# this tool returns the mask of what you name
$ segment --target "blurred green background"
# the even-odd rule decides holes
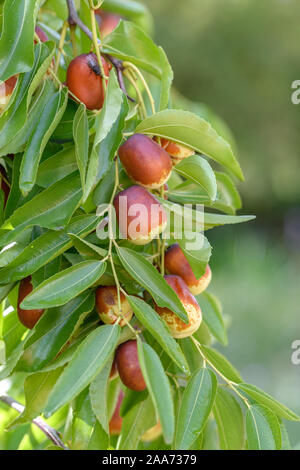
[[[263,388],[300,414],[300,366],[291,364],[292,342],[300,337],[299,279],[300,263],[300,158],[300,107],[291,103],[292,82],[300,78],[300,59],[299,34],[300,1],[294,0],[143,0],[154,16],[154,38],[166,51],[175,73],[175,86],[186,98],[204,103],[225,120],[235,135],[239,156],[247,181],[239,186],[244,203],[243,212],[257,214],[255,221],[245,225],[215,229],[207,234],[214,248],[211,262],[213,279],[210,290],[218,295],[223,304],[224,313],[229,322],[229,345],[222,350],[241,371],[246,380]],[[24,437],[28,427],[21,426],[18,434],[8,433],[0,445],[9,448],[31,448],[37,439],[41,440],[40,432],[34,428],[29,436]],[[300,446],[300,424],[288,424],[292,444]],[[4,416],[8,423],[16,413],[11,410],[8,416],[6,405],[0,405],[0,421]],[[53,425],[58,428],[64,417],[59,416]]]
[[[243,213],[255,213],[258,219],[246,225],[215,229],[207,234],[214,248],[212,259],[213,279],[210,290],[218,295],[223,304],[224,314],[230,316],[229,345],[222,350],[242,372],[245,380],[260,386],[299,413],[300,409],[300,366],[291,364],[292,342],[300,337],[299,279],[300,265],[300,157],[300,107],[291,103],[292,82],[300,78],[299,24],[300,2],[295,0],[144,0],[154,16],[154,38],[166,51],[174,71],[176,88],[189,99],[204,103],[225,120],[233,132],[238,148],[238,153],[247,181],[239,186],[244,202]],[[293,445],[300,444],[300,424],[288,425]]]

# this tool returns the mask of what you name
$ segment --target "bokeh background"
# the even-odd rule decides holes
[[[229,345],[222,350],[242,372],[244,379],[263,388],[299,413],[300,409],[300,366],[291,364],[292,342],[300,337],[300,107],[291,103],[292,82],[300,78],[300,59],[299,34],[300,2],[296,0],[144,0],[154,16],[154,38],[165,49],[174,70],[176,88],[189,99],[204,103],[225,120],[234,134],[239,158],[247,180],[238,186],[243,198],[243,213],[256,213],[256,220],[243,226],[219,228],[207,233],[214,247],[211,263],[213,274],[211,290],[219,296],[223,304],[224,314],[229,317]],[[300,444],[300,424],[287,424],[293,445]]]
[[[300,58],[299,35],[300,1],[294,0],[144,0],[154,17],[154,38],[166,51],[175,73],[175,88],[193,102],[203,103],[227,122],[234,136],[238,155],[246,177],[246,182],[238,185],[244,201],[242,214],[256,213],[256,220],[248,224],[216,229],[207,233],[214,248],[211,263],[213,278],[210,290],[221,299],[225,316],[229,323],[229,346],[220,349],[240,369],[245,380],[262,388],[300,414],[300,366],[291,364],[292,341],[300,338],[299,274],[300,268],[300,107],[291,103],[292,82],[300,78]],[[0,440],[0,448],[37,448],[42,438],[36,427],[20,426],[18,433],[8,432]],[[300,447],[300,423],[288,424],[292,445]],[[10,422],[17,413],[0,404],[0,418]],[[59,416],[51,424],[58,429],[66,416]],[[18,389],[18,383],[14,383],[13,388]]]

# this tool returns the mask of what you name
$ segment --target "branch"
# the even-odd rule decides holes
[[[57,446],[65,450],[69,450],[68,449],[61,440],[57,431],[51,427],[39,417],[36,418],[31,421]],[[0,397],[0,401],[6,404],[20,413],[24,411],[25,407],[21,404],[13,399],[13,398],[9,396],[4,395]]]
[[[79,17],[73,0],[67,0],[68,12],[69,12],[68,21],[70,25],[77,25],[93,42],[93,36],[92,32]],[[104,54],[112,64],[115,67],[120,88],[130,101],[134,102],[135,100],[128,95],[126,90],[122,72],[124,69],[122,61],[108,54]],[[98,42],[101,47],[101,42],[98,37]]]

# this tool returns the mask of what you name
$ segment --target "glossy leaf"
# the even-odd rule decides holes
[[[194,149],[198,152],[208,156],[215,160],[219,163],[224,166],[243,181],[243,175],[238,162],[234,156],[230,145],[221,137],[217,133],[208,122],[196,115],[186,111],[168,109],[147,118],[137,126],[136,132],[164,137],[170,139]]]
[[[87,337],[80,345],[77,349],[70,363],[64,370],[54,387],[48,401],[45,412],[46,416],[49,416],[62,406],[70,401],[88,385],[101,371],[106,364],[116,347],[120,332],[120,327],[117,325],[105,325],[97,328],[91,333]]]
[[[258,404],[266,406],[278,416],[284,419],[294,421],[299,421],[300,417],[284,405],[282,404],[274,398],[258,388],[252,385],[244,383],[239,384],[239,388],[244,392]]]
[[[32,96],[43,77],[51,62],[54,52],[54,43],[38,43],[35,47],[35,59],[32,69],[28,72],[19,76],[17,84],[13,94],[5,111],[0,115],[0,149],[8,144],[16,135],[19,132],[26,122],[27,114]]]
[[[149,291],[157,304],[162,307],[167,307],[173,311],[180,318],[184,321],[187,321],[187,316],[184,307],[176,294],[173,290],[150,262],[146,260],[143,256],[129,249],[117,247],[117,253],[121,262],[128,273],[141,285],[148,291]]]
[[[73,136],[75,144],[75,151],[76,159],[78,167],[81,177],[82,187],[84,188],[85,183],[86,171],[88,161],[89,141],[89,129],[86,108],[84,104],[80,104],[76,112],[73,122]]]
[[[208,162],[203,158],[198,155],[194,155],[184,159],[175,165],[175,171],[182,176],[198,185],[205,190],[211,200],[214,201],[217,195],[217,187],[216,178],[214,173],[211,167]]]
[[[31,101],[26,120],[23,126],[9,142],[1,148],[0,153],[1,155],[5,155],[11,153],[15,154],[24,150],[28,141],[30,137],[34,132],[39,121],[44,108],[56,92],[56,88],[54,84],[50,79],[45,79],[37,91],[35,95],[33,100]]]
[[[168,379],[165,374],[162,364],[158,356],[152,348],[147,344],[138,339],[138,356],[144,379],[147,385],[147,389],[151,397],[158,417],[162,427],[165,442],[169,444],[172,442],[174,433],[175,423],[173,400],[171,393],[170,385]]]
[[[60,306],[71,300],[82,292],[87,289],[101,277],[105,270],[107,264],[97,261],[83,261],[56,274],[42,283],[27,296],[22,302],[21,307],[26,309],[39,308],[46,308]]]
[[[184,232],[183,236],[177,240],[183,252],[189,263],[196,278],[199,279],[205,272],[205,270],[210,258],[212,249],[206,237],[200,233],[197,233],[197,238],[195,238],[195,233],[187,234],[189,233]],[[190,239],[188,238],[190,235]]]
[[[195,372],[189,381],[183,394],[178,416],[175,440],[175,449],[180,450],[188,449],[198,437],[202,431],[206,423],[213,406],[217,387],[217,380],[213,372],[208,369],[200,369],[199,371]]]
[[[75,173],[64,178],[35,196],[21,207],[17,209],[1,228],[0,233],[0,246],[4,246],[14,240],[16,236],[26,228],[35,225],[47,228],[57,228],[68,223],[80,200],[82,195],[82,191],[80,185],[80,179],[79,175]]]
[[[17,425],[31,421],[39,415],[43,410],[49,396],[63,369],[59,368],[49,372],[43,372],[31,375],[30,375],[25,379],[24,386],[25,401],[26,403],[24,412],[10,425],[10,428],[14,427]]]
[[[31,68],[34,60],[33,49],[34,27],[34,22],[36,11],[36,0],[29,0],[17,1],[6,0],[4,5],[3,16],[2,33],[0,41],[0,79],[4,81],[13,75],[24,72],[28,72]]]
[[[184,356],[176,340],[172,337],[166,324],[153,309],[153,308],[141,299],[133,296],[128,296],[128,300],[133,310],[135,315],[138,319],[152,335],[168,355],[185,374],[189,373],[188,365]]]
[[[244,418],[241,408],[238,402],[230,392],[219,386],[216,396],[213,408],[213,413],[218,426],[218,431],[221,450],[239,450],[243,449],[245,441]]]
[[[201,345],[201,349],[208,361],[210,361],[218,370],[220,372],[228,379],[233,382],[238,383],[238,384],[242,382],[242,379],[239,373],[235,368],[220,352],[215,349],[211,348],[207,346]]]
[[[64,346],[71,337],[74,332],[82,322],[87,314],[94,308],[94,295],[89,292],[85,292],[61,307],[50,309],[45,312],[36,326],[33,334],[27,342],[23,354],[18,363],[17,368],[20,371],[31,372],[39,370],[56,357],[61,351]]]
[[[75,217],[65,229],[56,231],[49,231],[43,234],[34,240],[23,249],[20,254],[13,259],[10,263],[0,270],[0,285],[3,278],[6,282],[17,281],[33,273],[63,253],[72,246],[72,242],[69,236],[70,233],[78,234],[86,234],[94,230],[97,224],[97,217],[92,215]]]
[[[251,405],[246,414],[246,425],[248,448],[250,450],[281,450],[281,432],[279,423],[277,417],[267,407],[260,405]]]
[[[202,294],[195,296],[201,308],[203,320],[207,326],[214,337],[220,342],[224,345],[227,345],[228,340],[226,331],[222,315],[222,309],[220,303],[217,298],[213,295],[207,292],[203,292]]]
[[[51,157],[41,162],[38,170],[36,183],[40,186],[47,188],[52,184],[75,172],[77,168],[75,153],[75,146],[70,146],[56,153]]]
[[[62,116],[67,104],[68,94],[65,88],[62,92],[60,91],[56,92],[45,105],[44,109],[42,111],[38,122],[33,133],[29,139],[23,156],[20,171],[20,188],[24,194],[30,191],[35,183],[37,175],[39,163],[44,149],[50,137]]]
[[[101,371],[91,383],[89,389],[89,393],[91,401],[92,409],[105,432],[108,434],[109,432],[109,418],[107,402],[109,379],[110,374],[112,365],[113,357],[111,357],[105,366]]]
[[[139,403],[129,411],[123,419],[122,428],[121,434],[117,444],[117,450],[136,450],[138,446],[140,437],[150,428],[156,424],[156,419],[152,401],[150,395],[147,399]]]

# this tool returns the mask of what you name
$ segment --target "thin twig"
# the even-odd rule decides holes
[[[51,427],[39,417],[36,418],[31,421],[57,446],[65,450],[69,450],[68,449],[61,440],[57,431]],[[6,395],[0,396],[0,401],[6,404],[20,413],[24,411],[25,407],[17,401],[11,397]]]
[[[69,13],[68,20],[69,24],[77,24],[80,29],[93,41],[93,36],[92,32],[84,23],[78,16],[74,2],[74,0],[67,0],[68,11]],[[112,64],[115,67],[120,88],[130,101],[135,102],[127,93],[124,82],[122,72],[124,68],[122,61],[108,54],[103,54]],[[98,37],[98,43],[100,47],[102,43]]]

